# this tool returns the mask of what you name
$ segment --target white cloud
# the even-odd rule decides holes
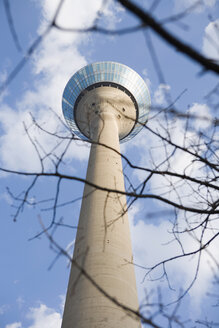
[[[106,5],[103,12],[106,18],[104,18],[104,23],[105,23],[107,28],[110,29],[115,29],[117,23],[121,22],[122,18],[121,15],[124,11],[125,13],[125,8],[121,5],[118,3],[111,0],[110,0],[107,7]]]
[[[207,57],[212,59],[219,60],[219,19],[209,23],[205,29],[205,33],[203,39],[203,51],[204,53]]]
[[[64,310],[65,301],[66,297],[66,295],[60,295],[59,297],[61,301],[60,308],[62,314]]]
[[[166,84],[161,84],[157,87],[159,88],[154,92],[154,100],[157,105],[161,105],[164,106],[167,102],[168,104],[168,98],[169,100],[168,96],[170,91],[170,86]]]
[[[20,322],[14,322],[16,323],[9,324],[4,327],[6,328],[21,328],[22,326]]]
[[[27,126],[31,124],[29,113],[30,111],[38,122],[46,129],[50,131],[54,131],[58,128],[60,129],[57,118],[51,114],[50,108],[61,117],[61,103],[62,93],[67,82],[73,73],[83,66],[87,64],[85,57],[79,52],[79,47],[83,42],[88,41],[90,36],[88,34],[72,33],[68,33],[53,29],[46,37],[39,48],[34,54],[31,61],[33,78],[33,84],[26,87],[26,91],[15,102],[14,108],[7,106],[3,101],[0,105],[0,111],[1,127],[4,132],[0,139],[1,165],[8,168],[12,168],[20,170],[40,170],[40,163],[32,145],[24,131],[23,122],[26,122]],[[102,0],[80,0],[74,1],[68,0],[64,2],[57,20],[58,24],[68,27],[83,27],[88,26],[93,22],[102,3]],[[59,1],[47,0],[36,3],[40,6],[42,13],[41,23],[38,30],[42,33],[55,11]],[[41,155],[44,151],[49,153],[57,143],[54,139],[32,127],[31,132],[32,137],[38,140],[41,146]],[[78,143],[74,143],[65,157],[66,161],[76,158],[80,160],[87,159],[88,153],[88,147],[84,147]],[[115,15],[113,15],[113,8],[105,7],[105,13],[109,20],[115,21]],[[47,168],[51,167],[51,161],[47,159]],[[61,149],[60,147],[56,154],[60,153]]]
[[[60,308],[60,312],[56,311],[57,310],[48,307],[44,304],[38,304],[40,305],[35,307],[29,308],[29,309],[26,315],[26,319],[30,322],[29,324],[25,324],[25,328],[60,328],[61,326],[62,319],[62,315],[61,313],[63,312],[64,302],[65,298],[62,296],[60,296],[61,301]],[[24,324],[21,322],[13,322],[15,323],[8,324],[4,327],[7,328],[24,328]]]
[[[197,161],[195,156],[185,151],[177,149],[173,152],[174,148],[166,143],[160,138],[147,131],[135,138],[135,147],[139,148],[140,159],[139,166],[152,169],[158,167],[161,172],[166,170],[180,174],[185,174],[188,176],[200,179],[205,179],[206,175],[205,169],[200,161]],[[161,114],[148,122],[147,124],[151,129],[165,138],[170,138],[172,142],[182,148],[189,149],[193,152],[197,151],[192,146],[199,144],[199,152],[206,152],[208,149],[205,143],[200,143],[200,135],[196,132],[209,128],[213,119],[209,107],[205,104],[194,103],[189,110],[193,114],[198,117],[190,121],[188,131],[185,130],[185,120],[177,119],[171,119],[167,122],[164,114]],[[206,207],[206,203],[203,203],[203,197],[207,199],[208,190],[204,187],[200,189],[198,184],[188,183],[179,178],[172,176],[154,174],[150,181],[150,192],[159,194],[168,199],[177,202],[183,201],[183,205],[192,207],[194,205],[199,208]],[[148,175],[147,171],[139,170],[135,170],[134,175],[142,182]],[[159,86],[158,90],[155,91],[155,95],[162,106],[165,101],[160,92],[167,87]],[[167,205],[159,201],[154,201],[164,209]],[[141,152],[145,145],[149,145],[147,152]],[[217,195],[215,191],[210,194],[216,200]],[[207,120],[199,119],[199,117],[206,117]],[[181,195],[180,200],[178,195]]]
[[[31,321],[31,324],[26,327],[28,328],[60,328],[61,326],[61,320],[62,322],[61,314],[53,309],[49,308],[45,305],[41,303],[39,307],[31,308],[29,310],[26,317]],[[22,328],[23,326],[21,322],[14,322],[14,323],[6,325],[5,328]]]
[[[172,224],[169,220],[164,220],[159,223],[149,220],[145,222],[143,217],[134,224],[135,220],[131,219],[131,227],[132,241],[134,252],[134,263],[143,267],[148,268],[163,260],[182,253],[181,248],[172,235]],[[193,287],[189,292],[192,307],[194,311],[199,312],[200,306],[204,296],[211,290],[212,286],[213,272],[212,268],[218,269],[213,257],[217,258],[217,252],[219,245],[219,241],[215,241],[207,250],[202,253],[199,272],[197,280]],[[171,294],[166,294],[173,300],[177,298],[181,288],[186,289],[194,279],[197,262],[197,256],[173,261],[166,265],[166,268],[171,286],[177,291]],[[145,296],[145,287],[148,291],[158,287],[162,288],[166,288],[167,284],[164,279],[158,279],[158,281],[150,281],[150,279],[156,279],[162,276],[162,265],[142,282],[147,269],[135,267],[138,284],[138,291],[141,302]],[[190,234],[186,233],[180,236],[180,240],[184,247],[185,252],[195,250],[199,245]],[[134,215],[139,218],[144,211],[140,206],[134,207]],[[206,237],[205,241],[212,236],[212,232],[206,231]]]
[[[210,112],[210,108],[205,104],[194,103],[190,108],[189,111],[190,114],[192,114],[197,117],[194,121],[194,127],[200,129],[206,129],[210,127],[212,123],[212,116]],[[200,116],[200,120],[199,118]]]
[[[73,2],[70,0],[66,0],[63,4],[57,18],[57,23],[64,27],[89,27],[93,21],[96,16],[97,11],[101,8],[102,2],[101,0],[94,0],[90,1],[84,0],[76,0]],[[59,2],[58,0],[52,1],[49,0],[45,1],[41,0],[41,5],[43,8],[44,19],[51,19]]]
[[[36,308],[30,308],[29,312],[26,317],[32,321],[32,324],[27,328],[60,328],[61,326],[61,321],[62,321],[60,313],[57,312],[53,309],[49,308],[45,305],[44,304],[40,304],[40,306]]]

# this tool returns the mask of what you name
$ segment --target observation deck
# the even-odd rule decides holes
[[[150,97],[148,88],[143,79],[133,70],[125,65],[115,62],[107,61],[105,62],[99,62],[87,65],[74,74],[68,82],[64,90],[62,102],[63,113],[66,121],[72,132],[82,139],[87,140],[92,139],[88,126],[90,118],[95,119],[94,114],[99,114],[103,109],[105,105],[109,104],[118,119],[120,130],[119,136],[120,142],[125,142],[137,135],[147,121],[150,104]]]

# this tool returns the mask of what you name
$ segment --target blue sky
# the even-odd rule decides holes
[[[216,85],[216,76],[212,73],[201,74],[201,67],[176,51],[164,42],[152,32],[150,36],[166,82],[162,84],[153,63],[143,32],[138,32],[121,36],[109,36],[92,33],[87,34],[69,33],[52,30],[24,67],[0,97],[0,138],[1,166],[17,170],[37,171],[40,166],[32,145],[25,134],[23,121],[27,126],[31,126],[30,111],[41,125],[50,131],[60,128],[59,122],[50,108],[61,117],[61,98],[64,87],[71,75],[87,63],[106,60],[121,62],[136,70],[145,80],[149,87],[153,106],[165,106],[167,101],[165,95],[174,100],[186,89],[176,104],[177,110],[185,112],[190,108],[191,112],[211,118],[215,117],[214,106],[210,106],[205,97]],[[17,196],[28,185],[29,179],[7,174],[1,174],[0,197],[1,218],[0,241],[1,258],[0,307],[0,328],[59,328],[68,279],[69,267],[67,259],[60,256],[50,270],[56,255],[45,235],[32,239],[41,229],[39,217],[43,220],[45,226],[51,221],[52,212],[42,210],[51,205],[27,206],[14,223],[12,218],[15,212],[14,203],[7,192],[6,186]],[[18,52],[12,39],[6,18],[3,2],[0,3],[0,29],[2,44],[0,55],[0,79],[2,83],[19,61],[35,38],[45,29],[57,6],[57,0],[33,1],[23,0],[18,2],[11,2],[11,9],[18,37],[23,51]],[[167,210],[166,207],[153,200],[136,202],[130,212],[130,220],[135,260],[138,265],[149,266],[161,259],[175,254],[177,248],[174,243],[170,243],[171,217],[159,215],[150,220],[146,219],[148,212]],[[218,59],[218,49],[209,42],[209,37],[218,43],[218,29],[216,34],[214,23],[218,24],[219,2],[211,0],[205,0],[188,15],[181,20],[181,24],[173,23],[165,25],[174,33],[210,58]],[[217,320],[217,308],[212,307],[217,300],[206,297],[206,293],[212,291],[212,268],[216,268],[214,261],[206,253],[202,258],[199,278],[185,299],[180,313],[194,320],[208,314],[210,319]],[[188,286],[194,274],[195,258],[172,263],[168,268],[168,273],[175,291],[169,291],[165,281],[142,281],[145,273],[143,269],[136,269],[140,302],[143,301],[145,288],[154,290],[155,295],[158,286],[163,289],[166,302],[176,299],[180,289]],[[66,0],[58,18],[58,24],[67,27],[87,27],[93,22],[101,5],[101,0],[92,0],[74,1]],[[164,155],[164,151],[148,131],[143,131],[136,138],[122,146],[122,151],[138,165],[151,165],[150,157],[152,153],[155,162]],[[89,147],[78,142],[71,146],[65,157],[65,172],[82,177],[85,176]],[[112,3],[104,11],[104,15],[100,22],[102,26],[112,29],[135,25],[138,21],[119,6]],[[193,4],[193,0],[161,1],[153,14],[161,20],[182,11]],[[36,186],[29,201],[53,198],[56,185],[55,179],[42,179]],[[61,246],[72,251],[76,230],[59,227],[53,235]],[[80,200],[72,205],[59,208],[57,214],[58,219],[63,216],[66,224],[76,225],[80,207]],[[66,182],[62,187],[60,202],[73,199],[82,195],[83,184]],[[54,147],[56,140],[30,127],[32,137],[38,139],[43,149],[48,152]],[[170,164],[181,173],[191,162],[191,157],[176,154]],[[174,140],[180,141],[183,137],[184,122],[179,119],[173,122],[172,130]],[[151,182],[149,190],[153,192],[160,188],[165,192],[165,180],[154,178]],[[208,122],[195,122],[193,127],[195,131],[209,129]],[[145,177],[139,172],[133,172],[131,177],[136,185]],[[185,247],[194,247],[194,240],[187,234],[183,239]],[[218,240],[210,248],[211,255],[218,257]],[[152,1],[137,1],[146,8],[150,8]],[[148,124],[157,129],[162,126],[155,120]],[[49,159],[44,162],[47,170],[53,170]],[[184,196],[190,193],[183,186],[179,190]],[[56,154],[61,154],[62,145],[56,149]],[[201,167],[192,167],[201,174]],[[159,276],[159,271],[156,271],[152,278]]]

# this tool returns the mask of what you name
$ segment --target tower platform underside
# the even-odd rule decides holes
[[[120,140],[124,139],[133,129],[135,125],[136,121],[138,117],[138,108],[133,96],[120,86],[120,88],[115,86],[113,87],[109,85],[103,85],[99,86],[95,85],[88,90],[84,90],[82,94],[76,103],[75,108],[75,121],[77,125],[79,130],[89,139],[93,140],[92,127],[92,120],[96,120],[102,115],[104,111],[108,111],[112,113],[117,121]]]

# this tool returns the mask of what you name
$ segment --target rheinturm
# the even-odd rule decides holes
[[[91,147],[86,179],[79,220],[69,281],[62,323],[62,328],[136,328],[141,327],[140,321],[126,309],[139,310],[131,242],[126,201],[124,181],[120,151],[120,142],[124,142],[132,138],[141,130],[147,119],[150,103],[149,91],[143,79],[134,71],[125,65],[113,62],[97,62],[89,65],[79,70],[69,81],[64,90],[62,103],[64,116],[73,133],[91,143]]]

